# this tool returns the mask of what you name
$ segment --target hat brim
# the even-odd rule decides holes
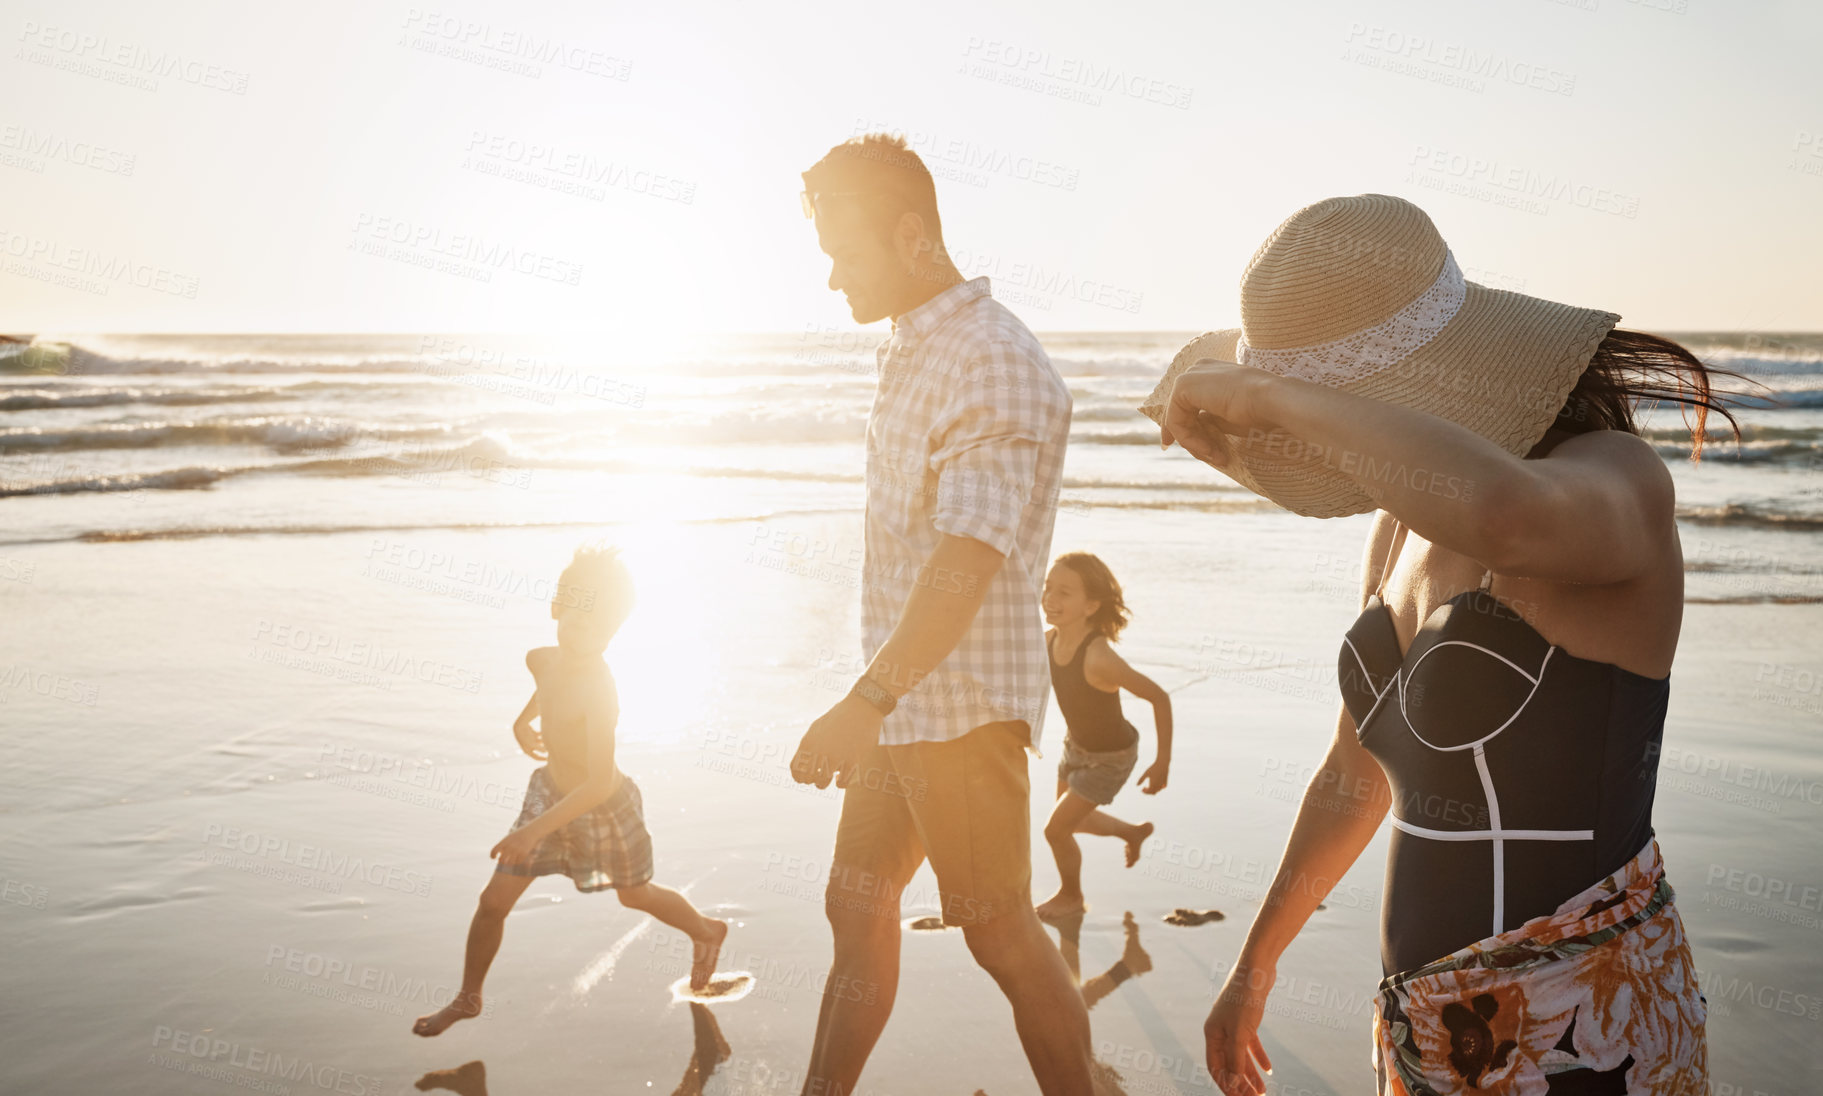
[[[1620,319],[1617,314],[1558,303],[1468,282],[1462,306],[1446,327],[1413,354],[1371,375],[1335,386],[1338,390],[1438,416],[1472,431],[1521,458],[1542,439],[1599,345]],[[1229,474],[1237,483],[1297,514],[1314,517],[1339,517],[1377,510],[1386,487],[1422,475],[1427,483],[1448,472],[1407,469],[1375,462],[1371,454],[1346,454],[1316,441],[1303,441],[1276,431],[1251,440],[1230,436],[1237,459]],[[1179,351],[1159,384],[1140,406],[1140,411],[1160,424],[1177,376],[1202,359],[1234,361],[1239,328],[1202,334]]]

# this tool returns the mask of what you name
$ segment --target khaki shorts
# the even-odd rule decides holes
[[[864,753],[845,790],[826,900],[849,910],[898,918],[899,896],[927,855],[937,878],[943,923],[955,927],[983,924],[1008,911],[1031,906],[1030,787],[1026,751],[1030,731],[1022,720],[985,724],[952,741],[872,747]]]
[[[1136,731],[1134,743],[1120,750],[1096,752],[1082,750],[1074,741],[1066,736],[1058,769],[1058,779],[1071,791],[1099,806],[1108,806],[1124,786],[1136,765],[1139,755],[1139,743]]]

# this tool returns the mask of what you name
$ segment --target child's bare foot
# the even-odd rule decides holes
[[[1132,836],[1126,839],[1126,847],[1125,852],[1126,866],[1130,868],[1136,865],[1140,858],[1143,844],[1154,832],[1154,824],[1148,822],[1135,827]]]
[[[419,1017],[413,1025],[414,1034],[425,1037],[435,1037],[458,1021],[480,1015],[482,1008],[482,999],[480,993],[470,994],[457,993],[448,1004],[438,1011]]]
[[[1056,920],[1085,912],[1087,908],[1081,894],[1067,894],[1061,891],[1036,907],[1035,911],[1041,920]]]
[[[729,931],[728,923],[723,920],[705,917],[710,929],[710,935],[705,939],[694,940],[692,968],[690,978],[690,986],[693,991],[700,991],[707,985],[714,971],[722,945]]]

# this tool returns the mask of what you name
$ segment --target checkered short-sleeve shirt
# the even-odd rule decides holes
[[[1072,406],[1069,391],[1030,329],[990,295],[986,277],[952,286],[896,321],[892,335],[878,351],[879,383],[867,427],[866,503],[862,626],[864,657],[870,661],[894,628],[916,583],[963,593],[969,579],[921,570],[945,533],[980,540],[1006,556],[989,584],[972,625],[953,652],[901,700],[883,724],[883,744],[952,740],[985,723],[1024,719],[1038,741],[1051,685],[1039,598],[1048,561]]]

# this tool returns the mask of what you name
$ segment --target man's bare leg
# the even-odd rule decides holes
[[[479,1015],[482,1009],[482,985],[501,944],[505,919],[532,881],[532,877],[496,872],[482,892],[468,934],[461,988],[443,1008],[418,1018],[413,1027],[414,1033],[427,1037],[436,1036],[458,1021]]]
[[[680,892],[665,886],[649,882],[638,886],[618,889],[617,893],[623,906],[647,913],[663,923],[683,932],[693,940],[694,950],[689,986],[694,990],[700,990],[708,983],[728,931],[728,922],[704,916]]]
[[[897,899],[908,879],[886,879],[860,893],[840,883],[857,875],[847,867],[834,868],[826,893],[826,911],[834,941],[834,955],[818,1019],[816,1034],[803,1088],[804,1096],[848,1096],[855,1092],[862,1071],[892,1012],[900,970],[900,913]]]
[[[1016,1030],[1043,1096],[1088,1096],[1092,1092],[1089,1024],[1085,1002],[1063,959],[1030,906],[1017,903],[988,923],[964,927],[965,938],[977,963],[993,977],[1013,1008]]]

